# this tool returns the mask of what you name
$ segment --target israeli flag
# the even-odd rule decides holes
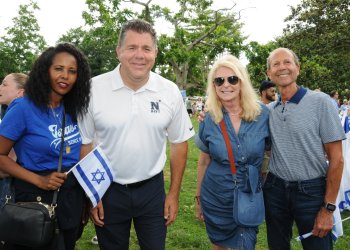
[[[114,179],[114,175],[110,167],[110,163],[109,161],[99,146],[97,146],[71,169],[69,172],[72,171],[75,176],[89,198],[91,201],[94,208],[102,198],[108,188]]]
[[[336,206],[336,210],[333,213],[333,220],[334,222],[332,230],[332,237],[333,241],[336,241],[338,238],[339,237],[343,235],[343,225],[342,223],[343,221],[341,217],[339,206]],[[336,204],[339,204],[339,192],[338,195],[337,199]]]

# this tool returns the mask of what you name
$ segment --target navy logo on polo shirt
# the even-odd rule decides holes
[[[160,99],[159,101],[153,102],[152,101],[150,102],[151,106],[151,113],[160,113],[159,105]]]

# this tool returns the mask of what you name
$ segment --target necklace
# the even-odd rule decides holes
[[[50,105],[50,110],[51,108],[52,113],[57,124],[58,125],[60,125],[62,129],[61,116],[61,114],[55,112],[54,108]]]
[[[63,118],[63,115],[62,118],[61,119],[61,114],[64,115],[65,117],[65,111],[63,106],[63,111],[59,113],[56,113],[53,107],[52,106],[51,104],[50,106],[50,110],[51,108],[52,113],[57,124],[57,126],[60,125],[62,131],[60,132],[63,133],[63,128],[64,130],[61,120]],[[65,140],[63,140],[65,145],[66,154],[69,154],[71,151],[71,149],[69,145],[67,145]]]

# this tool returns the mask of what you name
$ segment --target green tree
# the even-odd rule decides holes
[[[347,0],[304,0],[297,7],[291,8],[292,14],[285,20],[291,22],[284,31],[284,36],[279,39],[278,43],[282,46],[291,48],[301,57],[302,67],[301,75],[299,83],[308,87],[313,88],[319,87],[324,92],[329,92],[336,89],[341,91],[349,88],[350,70],[349,72],[350,56],[350,2]]]
[[[235,5],[225,8],[217,10],[212,9],[213,0],[176,0],[179,7],[178,12],[173,12],[167,7],[161,7],[156,5],[151,8],[153,11],[153,19],[159,18],[170,25],[170,30],[174,30],[172,34],[162,34],[160,37],[159,46],[160,54],[158,58],[158,65],[162,74],[174,81],[182,89],[187,89],[190,93],[203,94],[209,66],[218,55],[228,52],[239,57],[243,47],[244,38],[240,32],[241,24],[236,14],[233,10]]]
[[[61,42],[64,41],[73,43],[82,50],[87,57],[92,71],[92,77],[106,72],[111,70],[116,67],[118,61],[115,50],[116,46],[116,35],[101,27],[93,28],[88,31],[83,30],[82,26],[71,30],[70,30],[58,40]]]
[[[13,20],[13,26],[5,28],[6,34],[0,38],[0,79],[12,72],[22,72],[27,73],[31,68],[32,63],[47,45],[44,38],[39,33],[40,29],[37,20],[34,15],[35,10],[39,10],[37,3],[31,0],[30,3],[25,5],[20,5],[18,15]]]
[[[261,81],[264,80],[268,79],[266,72],[267,66],[266,60],[270,52],[274,49],[278,47],[278,45],[274,42],[270,42],[265,45],[262,45],[255,41],[251,41],[247,46],[247,49],[245,50],[245,54],[249,62],[247,66],[248,71],[250,75],[251,81],[254,87],[258,89]]]
[[[85,26],[72,29],[59,39],[59,41],[66,41],[71,42],[78,46],[87,56],[91,67],[93,76],[109,71],[116,67],[118,60],[116,56],[116,50],[118,36],[121,24],[125,23],[129,19],[135,16],[135,14],[128,10],[124,10],[120,9],[121,0],[106,1],[108,0],[85,0],[88,7],[88,11],[84,11],[82,15],[85,21]]]
[[[207,77],[208,67],[218,54],[226,52],[239,56],[243,48],[244,37],[240,33],[241,24],[233,11],[233,7],[217,10],[211,10],[213,0],[176,0],[179,7],[178,12],[173,12],[168,8],[153,4],[151,0],[146,1],[136,0],[113,1],[99,0],[86,0],[89,11],[82,13],[87,26],[71,30],[64,36],[59,39],[72,42],[83,50],[89,59],[94,75],[110,70],[116,66],[117,62],[115,51],[120,25],[132,18],[142,18],[155,25],[160,22],[169,26],[173,34],[159,34],[159,51],[155,70],[159,72],[166,77],[176,82],[181,89],[189,89],[193,92],[204,94],[204,84]],[[127,8],[126,3],[132,6]]]

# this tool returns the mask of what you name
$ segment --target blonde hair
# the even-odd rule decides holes
[[[28,78],[28,75],[21,73],[12,73],[9,75],[12,75],[16,84],[17,89],[24,89],[26,83]]]
[[[219,68],[224,67],[231,69],[235,72],[236,76],[240,79],[239,81],[241,90],[240,93],[240,104],[242,108],[242,112],[240,116],[243,120],[250,122],[256,120],[257,116],[260,114],[261,110],[258,97],[251,83],[248,73],[246,69],[243,65],[235,56],[231,55],[225,55],[217,60],[214,64],[209,73],[208,77],[207,88],[207,92],[208,98],[206,102],[206,108],[210,114],[212,118],[215,123],[219,123],[223,118],[223,111],[222,113],[223,106],[216,93],[215,87],[213,82],[215,73]]]

